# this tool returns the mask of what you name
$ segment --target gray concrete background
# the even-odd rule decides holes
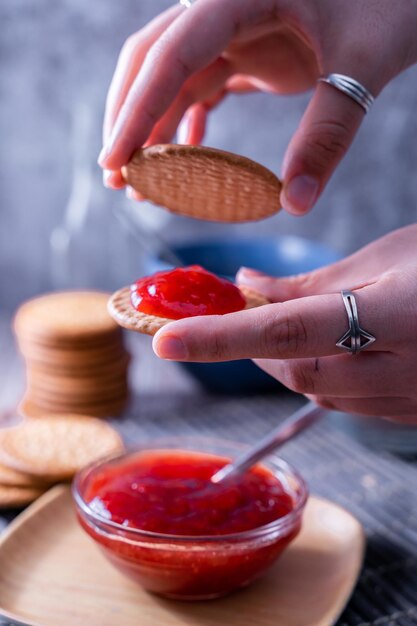
[[[142,246],[126,232],[114,215],[114,209],[131,207],[122,194],[105,190],[101,184],[101,174],[95,163],[99,148],[104,100],[119,50],[125,38],[171,3],[165,0],[61,0],[55,3],[44,0],[0,0],[0,308],[13,309],[22,299],[54,287],[79,286],[114,287],[138,274],[143,260]],[[168,217],[159,210],[138,207],[137,211],[169,240],[226,232],[231,237],[252,234],[296,234],[325,242],[345,253],[399,226],[415,221],[417,216],[417,66],[396,79],[382,94],[364,123],[357,139],[315,210],[305,218],[294,218],[283,213],[263,223],[237,226],[221,226]],[[278,172],[286,145],[302,114],[309,96],[277,98],[266,94],[229,98],[212,116],[205,143],[238,152],[255,159]],[[69,240],[62,230],[50,235],[64,221],[66,213],[73,235]],[[74,186],[74,163],[77,169]]]

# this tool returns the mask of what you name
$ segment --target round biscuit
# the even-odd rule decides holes
[[[112,295],[108,303],[108,309],[110,314],[115,320],[119,324],[126,329],[145,334],[154,335],[159,329],[176,320],[143,313],[136,310],[131,303],[130,294],[130,287],[124,287]],[[240,289],[246,300],[246,309],[262,306],[271,302],[261,294],[245,286],[241,286]]]
[[[89,354],[91,352],[114,349],[118,349],[123,343],[123,339],[121,329],[113,329],[107,333],[103,333],[97,336],[92,335],[78,337],[77,335],[71,336],[47,335],[37,334],[37,328],[33,328],[29,331],[19,329],[17,336],[18,342],[22,345],[40,352],[44,352],[54,351],[66,353]]]
[[[89,376],[104,377],[114,372],[125,371],[129,365],[130,359],[129,353],[125,350],[118,352],[113,351],[107,353],[106,358],[101,359],[96,357],[90,360],[83,357],[75,357],[71,359],[56,359],[52,358],[49,360],[41,355],[24,355],[27,367],[34,370],[47,373],[52,372],[56,376],[69,376],[75,378]],[[45,353],[45,357],[49,356]]]
[[[68,393],[64,394],[56,393],[37,387],[31,386],[27,387],[28,392],[34,401],[50,408],[65,409],[70,412],[75,409],[78,414],[84,407],[85,409],[106,406],[122,400],[127,397],[128,393],[127,385],[123,386],[118,389],[111,389],[105,393],[76,393],[72,394]]]
[[[54,397],[49,394],[36,393],[30,388],[26,390],[25,398],[30,398],[31,402],[42,408],[49,415],[56,413],[62,414],[75,413],[79,415],[102,415],[108,413],[111,408],[117,407],[126,403],[129,396],[127,389],[106,397],[94,396],[96,397],[77,398],[73,401],[69,398]]]
[[[41,418],[48,417],[52,415],[65,416],[70,412],[84,419],[97,418],[110,418],[119,416],[126,409],[130,396],[126,394],[120,398],[100,404],[85,406],[81,405],[68,407],[64,402],[61,406],[48,403],[35,399],[27,392],[17,407],[18,412],[23,416],[29,418]]]
[[[47,374],[36,374],[33,370],[27,372],[27,384],[29,388],[39,389],[39,391],[61,397],[72,396],[76,395],[81,397],[86,396],[113,394],[119,391],[125,391],[127,388],[127,370],[104,377],[98,375],[95,377],[81,377],[77,378],[60,376],[51,376]]]
[[[46,481],[64,480],[70,478],[81,468],[100,457],[105,456],[123,449],[123,443],[117,432],[107,424],[97,419],[81,417],[77,415],[50,415],[38,420],[26,419],[17,426],[0,431],[0,460],[8,466],[20,471],[29,473],[33,476],[40,477]]]
[[[46,488],[45,484],[39,478],[35,478],[28,474],[23,473],[11,468],[10,468],[3,464],[0,464],[0,484],[5,485],[19,487]]]
[[[243,222],[263,219],[276,213],[281,207],[280,200],[281,182],[272,172],[258,163],[242,156],[208,147],[170,144],[162,144],[147,147],[137,151],[129,163],[121,170],[127,183],[140,193],[142,197],[175,213],[186,216],[209,221],[228,222]]]
[[[31,503],[46,491],[46,487],[43,488],[19,486],[13,486],[6,484],[0,484],[0,509],[4,509],[22,507]]]
[[[14,321],[14,327],[16,334],[42,342],[50,343],[66,341],[83,340],[89,342],[117,333],[114,322],[107,313],[106,304],[109,295],[103,292],[87,291],[70,291],[52,293],[27,301],[18,309]]]

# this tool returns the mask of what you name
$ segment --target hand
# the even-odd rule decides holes
[[[409,65],[417,61],[417,0],[370,0],[294,0],[199,0],[189,10],[175,5],[129,38],[122,49],[107,100],[104,128],[104,146],[99,161],[105,169],[105,185],[118,189],[125,185],[119,169],[127,163],[135,150],[145,144],[170,142],[182,119],[186,143],[200,143],[203,137],[208,113],[229,93],[258,90],[279,94],[303,92],[315,86],[318,77],[333,72],[347,74],[359,81],[376,96],[390,80]],[[333,171],[350,145],[365,114],[358,104],[329,85],[319,83],[297,131],[287,150],[282,171],[284,185],[281,200],[284,208],[293,213],[303,214],[313,206]]]
[[[291,389],[313,399],[322,406],[352,413],[387,416],[410,421],[417,420],[417,224],[394,232],[340,262],[307,274],[287,278],[275,279],[251,270],[240,270],[237,281],[265,294],[274,304],[221,316],[187,318],[168,324],[155,335],[153,344],[156,354],[163,358],[185,361],[218,361],[253,358],[260,367]],[[353,290],[357,303],[361,327],[375,336],[377,340],[361,353],[353,356],[336,348],[336,343],[348,328],[347,316],[340,293],[342,289]]]

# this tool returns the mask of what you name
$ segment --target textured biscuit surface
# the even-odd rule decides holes
[[[126,329],[150,335],[154,335],[159,329],[176,320],[143,313],[136,310],[133,306],[130,299],[130,287],[124,287],[112,295],[108,303],[108,309],[110,314],[116,321],[119,324]],[[246,300],[246,309],[258,307],[270,303],[268,299],[252,289],[243,286],[239,288]]]
[[[281,182],[270,170],[251,160],[241,156],[207,147],[167,144],[150,146],[136,152],[127,166],[122,170],[127,183],[141,194],[144,198],[177,214],[210,221],[229,222],[241,222],[258,220],[271,216],[281,208],[280,201]]]
[[[0,431],[0,461],[11,468],[51,481],[70,478],[82,467],[100,457],[120,450],[124,447],[118,434],[113,428],[97,419],[81,417],[76,415],[56,416],[45,416],[40,420],[27,419],[15,427],[8,428]]]
[[[108,334],[117,333],[117,327],[107,313],[106,305],[109,294],[99,292],[82,291],[78,292],[60,292],[45,295],[22,304],[15,317],[14,324],[15,330],[19,337],[29,337],[33,340],[61,344],[69,340],[73,346],[74,341],[96,342],[104,335],[107,341]]]

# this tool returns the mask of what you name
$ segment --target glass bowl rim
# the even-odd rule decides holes
[[[249,444],[211,437],[187,435],[183,436],[173,436],[150,438],[139,445],[128,446],[120,453],[108,455],[91,463],[77,472],[72,482],[71,490],[73,498],[78,509],[86,519],[87,523],[95,523],[100,526],[100,532],[107,531],[108,535],[117,538],[117,531],[123,532],[123,538],[142,540],[172,541],[176,543],[221,543],[231,541],[235,542],[264,537],[273,533],[291,530],[305,506],[309,495],[307,483],[299,472],[289,463],[276,454],[272,453],[266,457],[265,462],[273,460],[285,476],[290,476],[295,479],[299,491],[296,495],[294,508],[287,514],[267,524],[248,530],[219,535],[181,535],[155,532],[125,526],[101,515],[90,507],[81,494],[81,482],[98,467],[103,466],[110,462],[115,462],[145,451],[169,449],[162,446],[161,442],[199,441],[209,442],[223,446],[232,446],[242,449],[249,447]],[[204,450],[183,448],[179,447],[170,449],[216,454]]]

